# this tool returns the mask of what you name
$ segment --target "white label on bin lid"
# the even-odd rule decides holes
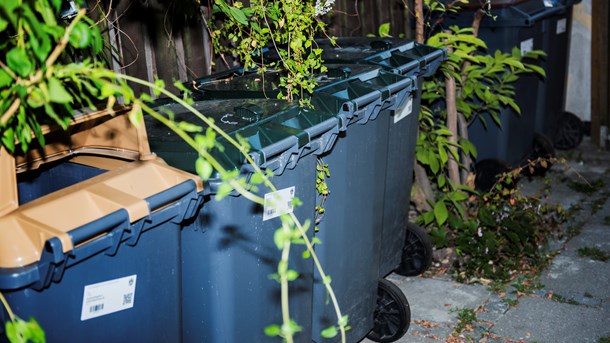
[[[278,217],[284,214],[293,213],[293,202],[295,195],[295,187],[293,186],[288,188],[282,189],[275,192],[266,193],[264,197],[264,206],[263,221],[264,221]]]
[[[558,35],[566,32],[567,28],[567,18],[563,18],[557,21],[556,34]]]
[[[81,321],[91,319],[134,307],[136,280],[137,274],[125,277],[116,279],[89,285],[84,287],[83,301],[81,315]]]
[[[553,1],[554,0],[544,0],[544,3],[545,7],[552,7],[554,6]]]
[[[525,40],[520,43],[520,46],[521,54],[524,55],[527,53],[532,51],[534,47],[534,42],[533,38],[528,38],[530,39]]]
[[[405,118],[412,113],[413,107],[413,100],[412,96],[409,96],[409,97],[403,106],[395,111],[394,116],[394,124],[398,123],[401,120]]]

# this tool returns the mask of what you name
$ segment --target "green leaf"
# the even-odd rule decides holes
[[[0,88],[2,88],[6,86],[11,84],[13,81],[13,80],[9,74],[5,71],[1,69],[0,70]]]
[[[206,160],[202,157],[200,155],[196,161],[196,170],[197,174],[201,177],[204,182],[210,179],[211,176],[214,170],[211,164]]]
[[[6,322],[5,326],[6,332],[7,337],[11,343],[26,343],[30,341],[33,343],[43,343],[46,341],[44,332],[40,326],[34,318],[30,318],[28,322],[26,322],[19,318],[15,318],[14,322],[10,321]]]
[[[302,252],[302,257],[303,259],[307,259],[311,257],[311,254],[309,250],[306,250]]]
[[[222,200],[225,197],[231,194],[233,190],[233,188],[229,183],[225,182],[221,183],[216,194],[215,199],[218,201]]]
[[[438,225],[443,225],[446,221],[448,217],[448,210],[444,202],[444,201],[441,200],[436,203],[434,207],[434,216]]]
[[[24,49],[19,48],[15,47],[8,52],[6,56],[7,62],[8,67],[20,76],[22,77],[26,77],[32,72],[34,67],[29,57]]]
[[[274,234],[274,242],[277,248],[280,250],[282,249],[286,240],[290,240],[289,239],[282,228],[278,229],[277,229]]]
[[[338,331],[336,327],[337,326],[331,326],[325,329],[321,332],[321,336],[324,338],[332,338],[338,335]]]
[[[48,79],[48,84],[49,100],[52,102],[59,103],[63,104],[72,102],[73,98],[67,91],[64,87],[61,81],[56,78],[52,77]]]
[[[286,277],[288,281],[293,281],[297,279],[299,277],[299,273],[294,270],[288,270],[286,274]]]
[[[390,23],[388,22],[389,23],[384,23],[380,25],[378,30],[380,38],[381,37],[390,37],[390,33],[389,35],[390,29]]]
[[[538,66],[530,64],[528,64],[527,67],[531,69],[535,72],[539,74],[544,77],[546,77],[546,74],[544,69]]]
[[[229,14],[238,22],[243,25],[248,25],[248,20],[246,16],[242,10],[235,7],[229,7]]]
[[[189,133],[194,133],[201,132],[204,130],[201,126],[187,122],[183,121],[177,123],[178,130],[179,129]]]
[[[15,133],[13,128],[11,127],[7,127],[4,131],[2,137],[2,143],[10,152],[14,152],[15,144]]]
[[[27,103],[30,107],[35,108],[43,107],[46,102],[43,91],[39,88],[33,88],[27,99]]]
[[[91,35],[89,26],[85,22],[80,22],[75,25],[71,34],[70,33],[69,41],[72,46],[80,49],[85,48],[89,46],[91,42]]]
[[[267,326],[264,330],[266,336],[274,337],[280,335],[281,331],[280,326],[279,326],[275,324]]]
[[[4,18],[0,17],[0,32],[4,31],[6,29],[8,25],[8,21],[4,20]]]

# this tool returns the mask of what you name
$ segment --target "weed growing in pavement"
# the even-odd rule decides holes
[[[593,260],[605,262],[609,260],[610,258],[610,254],[596,247],[582,247],[577,250],[580,257],[587,257]]]
[[[577,192],[586,194],[590,195],[598,191],[605,186],[605,182],[600,179],[590,182],[585,181],[583,182],[575,181],[571,181],[568,183],[568,187],[573,190]]]
[[[518,276],[511,285],[515,288],[515,292],[518,294],[532,294],[536,290],[544,289],[544,285],[539,282],[539,273],[535,273],[533,274],[526,274],[522,276]]]
[[[580,303],[572,299],[568,299],[558,294],[553,293],[550,295],[550,299],[558,302],[567,304],[576,305],[580,305]]]
[[[600,339],[599,337],[598,343],[610,343],[610,337],[601,337]]]
[[[610,225],[610,216],[605,216],[604,219],[604,221],[603,221],[605,225]]]
[[[465,308],[459,309],[455,308],[450,311],[456,313],[457,313],[458,319],[458,324],[455,329],[455,334],[459,334],[466,330],[468,331],[472,331],[474,323],[477,321],[476,314],[476,310],[472,308]]]
[[[505,298],[501,300],[503,301],[503,302],[512,307],[514,307],[518,305],[518,301],[517,299]]]

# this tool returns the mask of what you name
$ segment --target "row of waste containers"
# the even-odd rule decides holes
[[[263,79],[253,71],[233,70],[192,81],[194,107],[233,137],[242,136],[251,146],[250,156],[259,167],[270,170],[276,191],[259,184],[253,192],[271,202],[258,206],[236,192],[218,201],[213,200],[222,182],[218,173],[204,184],[194,173],[198,153],[159,122],[146,118],[145,127],[132,127],[126,117],[100,113],[78,115],[66,138],[51,131],[44,154],[10,155],[3,149],[0,153],[0,169],[4,195],[0,196],[0,242],[7,242],[0,251],[0,289],[17,316],[37,318],[50,341],[259,342],[271,340],[262,331],[267,325],[281,323],[280,286],[268,276],[276,273],[280,255],[273,238],[282,214],[293,213],[301,220],[313,219],[316,206],[322,202],[326,211],[306,234],[321,241],[314,249],[331,280],[342,312],[349,317],[348,343],[367,337],[379,341],[395,341],[407,331],[410,315],[409,304],[399,289],[382,278],[398,268],[406,275],[418,274],[429,265],[430,246],[422,232],[412,225],[406,227],[422,80],[433,73],[446,57],[446,51],[401,39],[367,39],[339,39],[339,47],[323,46],[328,71],[317,76],[319,84],[311,98],[314,110],[273,99],[280,75],[270,71]],[[336,341],[321,338],[320,331],[338,322],[324,286],[311,258],[303,258],[304,246],[292,245],[289,268],[300,274],[290,285],[289,314],[302,327],[295,341]],[[532,148],[503,147],[521,139],[524,147],[533,135],[521,133],[539,126],[503,123],[503,133],[492,136],[502,142],[477,144],[480,156],[486,157],[485,147],[496,146],[489,156],[517,164]],[[211,151],[224,168],[248,177],[254,172],[242,156],[222,137],[217,140],[224,148]],[[522,26],[514,24],[510,30],[524,32],[543,19],[568,13],[569,4],[554,3]],[[157,109],[180,121],[203,124],[197,116],[173,102],[158,102]],[[331,194],[323,200],[315,189],[318,164],[328,164],[331,175],[326,181]],[[524,12],[524,1],[501,10]],[[0,320],[9,321],[8,311],[1,311]],[[523,110],[542,106],[519,103]],[[524,111],[523,117],[539,118]],[[560,4],[565,11],[551,10]]]
[[[7,242],[0,254],[0,288],[15,314],[27,320],[31,315],[41,324],[49,341],[254,342],[270,341],[263,328],[282,322],[279,284],[269,276],[277,272],[280,253],[273,240],[282,214],[293,213],[303,222],[314,217],[315,208],[322,200],[316,191],[317,165],[328,164],[331,175],[326,181],[331,193],[323,202],[324,214],[306,236],[320,240],[314,248],[336,294],[342,313],[349,317],[347,341],[356,342],[367,336],[378,341],[395,341],[407,331],[411,313],[406,298],[396,286],[383,279],[401,264],[406,237],[415,140],[423,77],[431,74],[445,58],[447,52],[405,40],[343,40],[339,44],[353,44],[362,56],[400,55],[402,72],[393,74],[391,67],[356,56],[351,63],[327,64],[328,72],[316,76],[320,82],[311,98],[314,109],[264,97],[273,93],[273,72],[265,77],[271,83],[261,86],[257,73],[227,72],[196,81],[194,109],[209,117],[232,137],[242,137],[250,146],[249,155],[257,166],[272,172],[273,190],[261,184],[250,190],[270,202],[260,205],[235,192],[217,202],[214,198],[223,181],[218,173],[204,183],[195,175],[197,152],[159,121],[146,118],[144,127],[134,128],[125,117],[102,112],[78,115],[66,138],[59,132],[50,132],[44,152],[11,155],[2,150],[2,180],[13,180],[4,188],[14,190],[13,204],[5,207],[0,220],[1,242]],[[292,245],[289,267],[300,275],[289,284],[289,314],[301,328],[294,340],[302,342],[339,340],[322,338],[321,331],[338,322],[321,278],[311,258],[303,258],[304,245]],[[248,179],[254,171],[239,151],[221,137],[216,140],[223,147],[209,151],[225,170],[237,170]],[[418,273],[427,267],[431,253],[425,235],[412,234],[423,251],[412,250],[404,273]],[[178,120],[206,126],[198,117],[177,103],[158,101],[156,110]],[[7,310],[0,312],[2,323],[10,320]]]

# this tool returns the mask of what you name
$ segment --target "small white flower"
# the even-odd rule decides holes
[[[332,8],[335,0],[316,0],[315,9],[315,16],[321,16],[329,12]]]
[[[477,229],[477,233],[478,237],[482,237],[483,236],[482,232],[482,228],[480,227],[478,228]]]

